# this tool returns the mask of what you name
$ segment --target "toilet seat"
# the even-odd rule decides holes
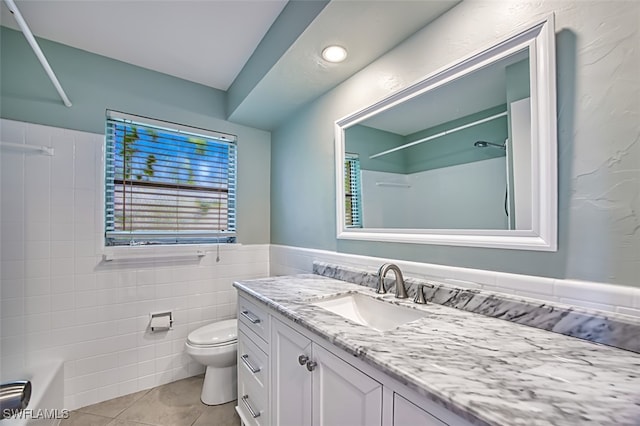
[[[222,347],[236,344],[237,340],[237,319],[232,319],[209,324],[199,328],[191,332],[187,338],[187,343],[192,346],[201,348],[214,347]]]

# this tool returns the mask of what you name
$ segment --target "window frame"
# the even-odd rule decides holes
[[[362,205],[362,180],[359,155],[352,153],[345,153],[344,166],[345,173],[344,180],[345,192],[344,190],[345,202],[345,213],[344,218],[345,224],[345,228],[363,228]],[[350,191],[346,190],[349,185]],[[350,216],[350,220],[346,219]]]
[[[238,148],[236,135],[219,132],[112,110],[107,110],[105,121],[105,144],[104,157],[102,162],[103,170],[103,188],[102,195],[103,217],[103,247],[108,251],[131,250],[130,247],[185,247],[192,246],[199,247],[216,244],[237,244],[237,202]],[[166,231],[151,230],[133,231],[115,231],[115,219],[109,217],[110,212],[115,213],[114,201],[115,193],[115,157],[116,142],[110,133],[110,127],[114,123],[138,126],[151,130],[201,138],[225,145],[229,148],[226,166],[227,182],[227,204],[228,210],[225,214],[229,229],[208,231],[178,231],[174,230]],[[137,182],[144,186],[157,188],[168,184],[153,185],[146,182]],[[111,224],[114,229],[108,229]],[[191,188],[192,191],[201,190]]]

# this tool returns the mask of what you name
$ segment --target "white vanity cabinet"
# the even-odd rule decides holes
[[[367,426],[382,425],[382,385],[378,382],[278,320],[272,320],[271,358],[273,407],[272,414],[273,424],[284,426],[357,425]]]
[[[238,398],[236,410],[245,426],[439,426],[471,426],[466,421],[368,364],[346,352],[266,306],[240,293],[238,301]]]

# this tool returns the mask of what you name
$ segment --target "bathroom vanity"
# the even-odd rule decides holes
[[[246,425],[451,425],[570,425],[581,424],[614,425],[637,425],[640,420],[640,354],[594,343],[438,304],[416,305],[409,299],[395,299],[393,294],[378,295],[371,288],[317,275],[310,274],[242,281],[233,284],[238,290],[238,412]],[[402,318],[390,310],[384,317],[400,318],[398,324],[376,323],[376,318],[347,319],[339,301],[355,297],[419,313],[417,318]]]
[[[241,295],[238,304],[239,323],[238,358],[238,409],[245,425],[382,425],[466,425],[470,424],[452,413],[421,397],[398,381],[394,380],[282,315],[275,310],[251,301],[249,296]],[[389,406],[383,408],[383,401]]]

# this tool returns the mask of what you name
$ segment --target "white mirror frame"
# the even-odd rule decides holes
[[[337,239],[478,247],[546,251],[557,251],[557,142],[556,97],[555,34],[553,14],[516,32],[498,43],[471,55],[449,66],[440,69],[414,84],[376,103],[336,121],[335,125],[336,189]],[[532,230],[419,229],[349,228],[344,226],[345,210],[344,175],[345,147],[345,130],[374,115],[452,81],[525,48],[529,48],[531,85],[532,197]]]

